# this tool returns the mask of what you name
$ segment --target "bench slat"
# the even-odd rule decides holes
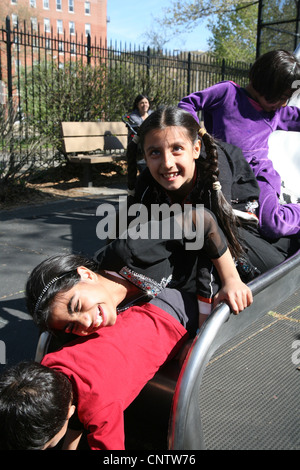
[[[125,158],[125,154],[122,154],[118,155],[111,155],[107,156],[103,155],[96,156],[98,155],[88,156],[84,155],[80,156],[79,155],[75,156],[69,156],[68,158],[70,162],[77,163],[87,163],[91,164],[104,163],[112,162],[124,159]]]
[[[105,135],[107,132],[111,134],[118,135],[123,135],[127,137],[128,131],[126,125],[122,122],[61,122],[62,128],[63,137],[88,136],[93,136]]]
[[[104,150],[104,136],[89,137],[85,136],[83,137],[72,137],[64,138],[64,148],[66,153],[78,152],[82,152],[84,151],[89,152],[97,150]]]

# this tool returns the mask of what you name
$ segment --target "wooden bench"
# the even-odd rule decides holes
[[[82,164],[83,168],[82,182],[83,186],[89,187],[93,186],[92,179],[91,165],[95,164],[113,162],[126,158],[126,150],[127,146],[128,130],[124,122],[98,122],[95,121],[91,122],[61,122],[61,131],[63,143],[63,150],[68,160],[73,163],[78,163]]]

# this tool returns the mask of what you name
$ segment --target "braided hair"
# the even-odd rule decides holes
[[[212,136],[205,131],[204,133],[200,128],[200,137],[202,134],[202,140],[205,147],[207,158],[199,160],[200,172],[203,182],[203,191],[207,190],[210,194],[210,209],[215,215],[220,226],[226,235],[232,256],[237,259],[242,255],[243,251],[242,247],[239,241],[238,230],[239,222],[233,211],[232,206],[227,201],[223,194],[219,179],[218,156],[218,148],[216,143]]]

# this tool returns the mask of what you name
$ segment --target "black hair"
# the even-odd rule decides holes
[[[6,370],[0,378],[0,450],[41,450],[63,427],[67,419],[73,397],[71,384],[64,374],[34,362],[23,362]]]
[[[241,256],[243,250],[239,240],[237,228],[238,222],[230,204],[226,200],[221,189],[213,189],[215,183],[218,183],[219,172],[218,163],[218,147],[216,142],[211,135],[206,132],[201,136],[199,133],[200,129],[199,125],[190,113],[180,108],[173,106],[165,106],[159,108],[150,115],[142,124],[139,131],[139,136],[141,149],[143,152],[144,143],[146,135],[153,129],[163,129],[170,126],[179,126],[185,128],[193,145],[198,139],[202,139],[207,155],[206,159],[196,160],[198,166],[200,171],[200,176],[203,183],[203,191],[209,191],[211,196],[210,198],[211,206],[210,208],[217,218],[219,224],[227,237],[228,243],[232,256],[237,259]]]
[[[283,50],[276,50],[274,51],[270,51],[258,58],[251,67],[249,73],[249,79],[254,89],[269,102],[275,102],[281,99],[284,92],[286,92],[291,95],[297,89],[293,87],[293,83],[300,79],[300,64],[296,57],[290,52]]]
[[[27,308],[35,323],[42,330],[48,330],[48,320],[53,299],[58,292],[63,292],[71,289],[74,285],[80,281],[80,277],[77,271],[78,266],[84,266],[96,272],[98,268],[98,264],[93,260],[81,255],[72,254],[66,255],[55,255],[45,260],[33,269],[28,279],[25,287]]]
[[[142,152],[143,150],[145,137],[151,130],[156,129],[163,129],[170,126],[177,126],[184,127],[187,131],[192,142],[195,143],[199,137],[198,133],[199,131],[199,125],[191,115],[191,114],[175,106],[160,106],[157,110],[152,113],[148,117],[142,124],[139,130],[139,140]]]

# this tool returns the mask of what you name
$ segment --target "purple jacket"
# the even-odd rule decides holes
[[[300,204],[280,204],[279,197],[281,189],[281,180],[280,176],[273,167],[272,161],[268,157],[268,140],[271,133],[276,130],[283,130],[300,131],[300,111],[297,107],[287,106],[270,113],[263,111],[256,102],[249,97],[245,90],[233,82],[229,81],[224,81],[198,92],[193,93],[181,100],[179,106],[192,114],[197,121],[199,121],[197,112],[203,109],[203,116],[205,127],[210,134],[219,139],[241,148],[246,159],[249,163],[257,179],[260,189],[260,196],[259,201],[260,205],[259,214],[260,229],[265,236],[272,238],[300,234]]]

